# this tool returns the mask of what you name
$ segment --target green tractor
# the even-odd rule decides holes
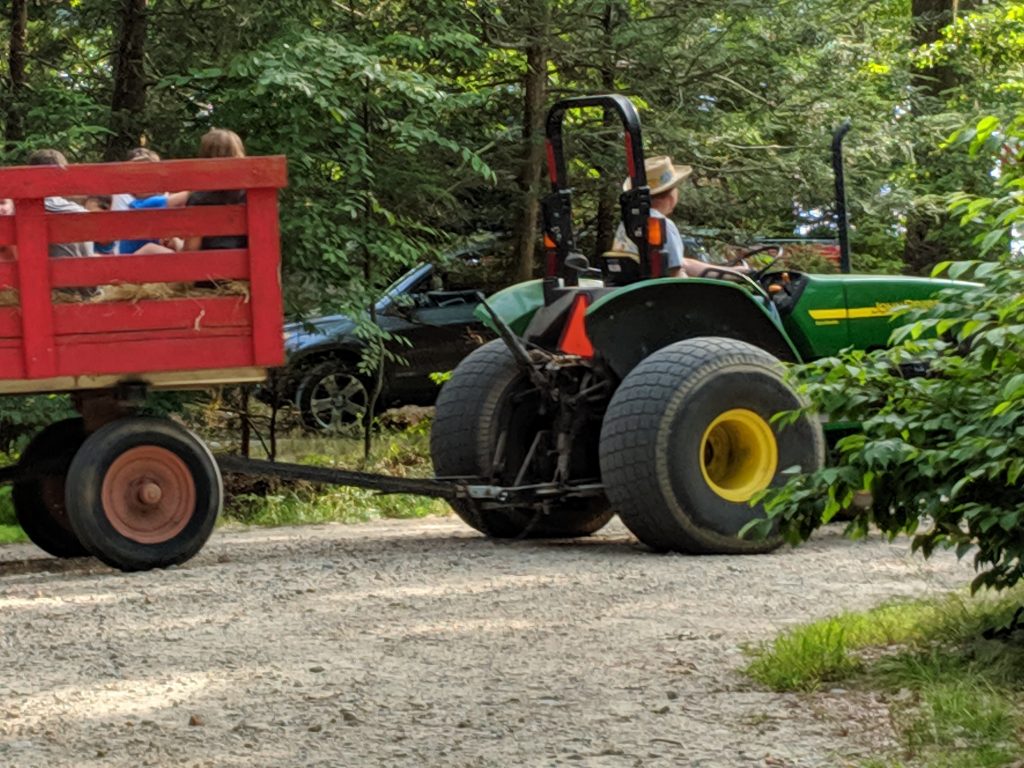
[[[627,97],[608,95],[559,100],[549,111],[546,128],[552,193],[543,200],[545,278],[515,285],[495,294],[481,310],[500,336],[463,359],[439,395],[430,441],[436,476],[471,482],[476,492],[453,502],[454,509],[469,526],[494,538],[579,537],[598,531],[615,513],[639,540],[655,550],[695,553],[759,553],[777,548],[782,537],[742,538],[739,531],[764,512],[750,501],[765,488],[785,482],[787,470],[814,471],[825,463],[827,425],[808,415],[785,427],[772,423],[772,415],[800,407],[801,399],[784,379],[784,364],[823,358],[849,347],[868,349],[886,346],[897,308],[927,304],[949,282],[916,278],[850,274],[844,212],[840,212],[843,275],[802,274],[786,268],[776,257],[747,276],[712,268],[701,278],[666,278],[663,223],[652,217],[638,114]],[[638,255],[605,258],[597,271],[575,250],[571,199],[562,144],[562,124],[567,110],[599,106],[622,120],[630,188],[621,195],[622,219]],[[843,208],[841,160],[837,164],[837,193]],[[844,129],[833,143],[838,157]]]

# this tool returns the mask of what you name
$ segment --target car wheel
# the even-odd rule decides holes
[[[303,377],[296,391],[296,403],[305,426],[311,430],[327,432],[336,430],[343,426],[362,422],[369,403],[369,393],[365,384],[357,374],[340,362],[333,361],[316,367]]]

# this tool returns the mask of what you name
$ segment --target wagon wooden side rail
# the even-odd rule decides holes
[[[0,245],[14,246],[15,259],[0,262],[0,290],[8,298],[0,308],[0,393],[94,389],[125,381],[175,388],[263,379],[266,368],[282,364],[283,357],[277,190],[287,183],[284,157],[266,157],[86,165],[0,168],[0,196],[15,199],[15,215],[0,217]],[[245,190],[245,204],[115,212],[47,213],[44,199],[164,191]],[[199,235],[245,235],[248,248],[145,255],[106,255],[89,258],[50,258],[50,244]],[[217,285],[217,281],[237,281],[246,287],[241,295],[217,295],[217,291],[177,298],[106,301],[92,296],[96,287],[164,283]]]
[[[223,503],[223,481],[216,461],[204,442],[175,421],[137,415],[141,397],[150,387],[181,388],[261,380],[268,368],[283,363],[282,308],[277,191],[287,183],[284,157],[0,168],[0,196],[15,199],[14,216],[0,216],[0,252],[12,257],[0,261],[0,394],[70,391],[81,416],[50,424],[31,440],[11,475],[14,507],[20,525],[35,544],[56,558],[92,555],[121,570],[140,570],[182,563],[197,553],[209,538]],[[79,198],[126,193],[138,196],[185,190],[245,190],[244,204],[114,212],[59,213],[46,211],[47,197]],[[232,235],[245,248],[93,257],[50,257],[53,244]]]

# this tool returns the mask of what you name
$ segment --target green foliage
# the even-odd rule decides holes
[[[4,397],[0,399],[0,454],[9,454],[21,450],[31,437],[53,422],[76,416],[67,396],[59,395],[34,395],[23,397]]]
[[[790,540],[801,540],[851,502],[854,492],[868,488],[875,499],[871,511],[855,520],[853,530],[862,534],[872,522],[888,534],[914,533],[913,546],[928,556],[937,546],[954,547],[961,556],[972,550],[979,573],[972,586],[1008,587],[1024,577],[1024,507],[1020,481],[1024,475],[1024,297],[1024,266],[1007,255],[1010,229],[1020,221],[1021,167],[1005,162],[991,198],[954,197],[951,205],[965,223],[979,224],[983,230],[976,240],[978,252],[1006,249],[999,261],[976,261],[940,265],[935,273],[966,281],[943,292],[935,307],[907,315],[908,323],[894,332],[892,349],[870,352],[855,351],[800,367],[794,373],[813,404],[835,422],[862,423],[862,431],[838,441],[834,464],[808,477],[797,477],[769,498],[766,507]],[[985,119],[975,131],[959,136],[978,154],[995,134],[997,123]],[[1020,139],[1022,122],[1017,120],[1003,127],[1004,141]],[[929,367],[927,376],[905,375],[910,365]]]
[[[1022,598],[1019,589],[998,599],[977,596],[969,600],[956,593],[939,599],[888,604],[863,613],[849,613],[789,630],[774,641],[752,650],[753,658],[746,671],[753,679],[778,691],[812,691],[830,685],[880,691],[887,699],[907,763],[880,757],[866,765],[893,768],[904,764],[931,768],[1000,768],[1020,754],[1024,713],[1019,705],[1024,688],[1024,649],[1012,641],[984,640],[982,630],[1009,626]]]
[[[951,191],[978,192],[987,182],[987,170],[930,152],[943,136],[978,116],[980,105],[1005,120],[1016,106],[1023,82],[1020,3],[971,4],[928,45],[913,45],[915,23],[904,0],[840,3],[818,0],[781,3],[594,0],[495,0],[468,4],[442,0],[223,2],[184,3],[150,0],[146,22],[145,63],[148,88],[138,119],[144,140],[167,157],[192,156],[200,134],[213,124],[238,130],[254,153],[288,154],[292,185],[281,200],[288,307],[296,313],[365,306],[400,269],[479,229],[510,230],[521,219],[527,47],[540,44],[546,51],[549,96],[615,90],[630,94],[641,107],[650,153],[666,152],[695,167],[676,216],[684,230],[712,231],[726,243],[762,236],[792,236],[796,227],[824,234],[832,230],[833,195],[828,146],[831,129],[848,116],[856,126],[847,143],[853,244],[857,269],[892,270],[901,266],[907,225],[924,223],[925,234],[955,253],[963,243],[959,229],[945,218],[941,200]],[[0,115],[21,114],[28,136],[3,148],[8,162],[21,161],[30,148],[56,144],[78,161],[99,160],[114,122],[109,105],[123,4],[84,0],[72,3],[30,3],[25,88],[0,88]],[[617,188],[624,173],[619,133],[593,114],[573,118],[571,172],[579,191],[583,241],[588,245],[604,219],[617,216],[614,204],[597,209]],[[939,67],[954,74],[941,94],[922,86],[922,76]]]

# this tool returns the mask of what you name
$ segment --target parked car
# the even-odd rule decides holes
[[[404,404],[431,405],[440,388],[429,375],[451,370],[471,351],[494,336],[473,314],[479,303],[478,288],[449,290],[444,272],[431,264],[419,264],[394,282],[375,304],[378,326],[401,339],[389,344],[389,349],[405,361],[385,360],[383,387],[376,406],[381,409]],[[281,402],[292,402],[299,409],[304,425],[315,430],[329,430],[361,419],[367,407],[373,379],[357,369],[365,342],[355,335],[356,322],[348,315],[336,314],[285,325],[286,368],[278,373],[269,391]]]

